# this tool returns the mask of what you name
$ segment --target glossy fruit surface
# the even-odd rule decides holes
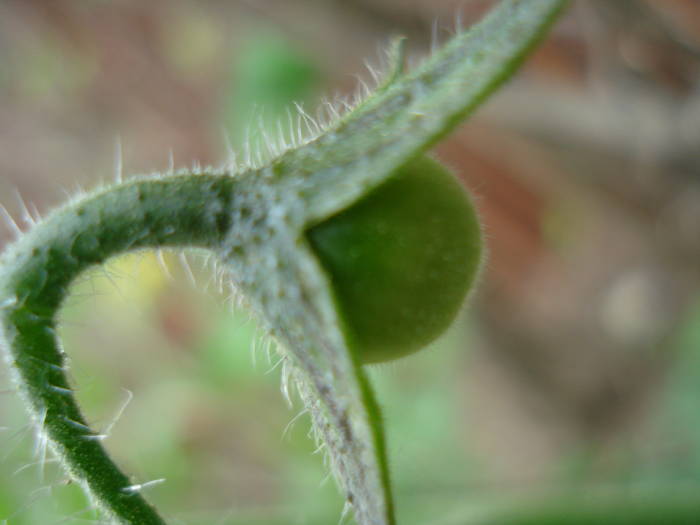
[[[386,182],[349,208],[313,227],[307,232],[308,240],[330,277],[350,345],[362,363],[371,363],[391,360],[416,351],[440,335],[454,319],[465,300],[478,272],[482,249],[480,225],[471,200],[463,187],[441,164],[424,156],[413,160],[399,170]]]

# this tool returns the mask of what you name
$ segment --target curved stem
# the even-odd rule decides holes
[[[304,215],[297,196],[257,171],[234,177],[223,175],[186,175],[134,181],[82,199],[54,212],[11,247],[0,260],[0,341],[31,414],[72,477],[83,484],[95,502],[119,523],[127,525],[160,525],[165,523],[138,492],[138,488],[112,461],[100,443],[102,437],[90,429],[77,404],[68,379],[64,355],[56,337],[57,314],[73,280],[86,269],[122,252],[152,247],[195,247],[211,249],[226,265],[269,333],[282,342],[280,350],[289,361],[292,377],[311,414],[314,427],[328,449],[335,473],[361,525],[392,525],[394,521],[381,419],[371,388],[346,345],[325,274],[303,239]]]
[[[330,282],[304,237],[304,230],[355,202],[444,135],[508,77],[566,4],[566,0],[505,0],[475,28],[458,36],[411,75],[392,76],[389,83],[318,137],[245,176],[186,175],[127,183],[74,203],[53,214],[14,244],[0,260],[0,341],[36,422],[74,477],[84,483],[95,501],[123,525],[154,525],[164,523],[110,459],[79,411],[67,378],[63,353],[55,337],[56,315],[73,279],[85,269],[125,251],[151,247],[196,247],[212,249],[224,261],[254,311],[262,318],[270,334],[281,341],[284,355],[295,366],[293,374],[317,432],[328,449],[331,465],[360,525],[394,525],[394,518],[380,412],[357,358],[349,350],[333,300]],[[397,50],[397,71],[401,70],[401,52]]]
[[[73,477],[83,483],[94,500],[119,523],[145,525],[161,525],[165,523],[108,456],[101,443],[101,436],[92,431],[79,409],[66,374],[65,356],[56,339],[57,313],[74,278],[88,267],[101,263],[113,255],[140,248],[168,246],[213,248],[229,230],[230,202],[235,179],[229,176],[177,176],[176,177],[130,183],[63,208],[26,235],[5,254],[0,264],[7,272],[0,277],[0,342],[4,341],[11,367],[35,420]]]

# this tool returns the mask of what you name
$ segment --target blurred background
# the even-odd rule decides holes
[[[435,151],[474,193],[485,225],[489,254],[482,285],[452,330],[428,350],[394,364],[374,367],[369,372],[384,411],[400,524],[463,524],[486,503],[559,489],[582,491],[595,487],[685,487],[700,483],[700,135],[700,4],[695,0],[576,1],[518,75]],[[168,170],[171,155],[176,167],[222,163],[227,139],[239,149],[248,122],[263,108],[266,116],[284,115],[293,100],[313,110],[326,95],[333,99],[353,94],[359,77],[369,79],[365,59],[380,67],[390,35],[405,34],[415,61],[454,32],[457,17],[468,26],[491,4],[474,0],[205,0],[201,2],[112,0],[3,0],[0,4],[0,201],[24,228],[23,207],[42,215],[78,191],[113,179],[117,149],[126,175]],[[111,432],[105,444],[137,484],[165,478],[145,493],[176,524],[337,524],[344,504],[308,436],[309,422],[298,404],[290,411],[279,392],[279,372],[245,313],[233,310],[213,284],[200,254],[189,255],[195,284],[176,254],[166,254],[167,273],[152,253],[123,257],[81,279],[63,313],[62,335],[81,402],[94,427]],[[97,523],[100,519],[75,485],[70,484],[36,440],[4,370],[0,375],[0,525]],[[0,247],[13,240],[13,231],[0,220]]]

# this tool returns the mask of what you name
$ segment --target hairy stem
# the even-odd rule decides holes
[[[281,172],[306,174],[309,191],[305,192],[310,219],[318,221],[337,211],[386,179],[387,174],[436,143],[472,112],[512,74],[528,53],[542,37],[568,0],[503,0],[481,22],[457,36],[429,58],[418,68],[379,90],[308,146],[290,151],[279,160],[277,169]],[[327,155],[318,155],[318,151],[328,151]]]
[[[283,357],[291,364],[292,377],[311,415],[314,428],[328,452],[332,468],[360,525],[394,525],[394,517],[380,412],[358,360],[349,349],[329,279],[306,240],[306,230],[353,204],[399,171],[450,130],[503,82],[545,31],[566,0],[504,0],[477,27],[458,36],[413,73],[403,75],[401,46],[395,47],[396,66],[387,83],[354,110],[314,138],[265,165],[235,177],[226,174],[188,175],[130,182],[84,198],[57,211],[11,246],[0,261],[0,341],[35,421],[74,478],[82,482],[95,501],[120,524],[153,525],[164,522],[141,497],[136,486],[113,463],[79,411],[67,377],[65,357],[55,337],[57,313],[73,279],[86,269],[122,252],[151,247],[196,247],[212,250],[223,263],[270,335],[280,341]]]
[[[165,523],[137,492],[139,487],[117,468],[100,444],[103,437],[93,432],[80,412],[69,383],[65,358],[56,336],[57,314],[73,280],[84,270],[122,252],[152,247],[194,247],[212,250],[225,265],[270,334],[282,342],[284,357],[292,364],[293,378],[311,414],[317,433],[329,450],[333,468],[349,501],[355,503],[359,522],[369,524],[393,523],[391,499],[384,489],[389,486],[379,409],[361,370],[346,347],[326,277],[304,241],[304,217],[296,193],[275,186],[264,172],[248,172],[241,175],[187,175],[131,182],[85,198],[50,215],[8,250],[0,262],[0,340],[34,420],[74,479],[83,483],[93,500],[120,524],[145,525]]]
[[[93,432],[77,406],[66,372],[65,356],[56,338],[57,313],[73,279],[90,266],[101,263],[112,255],[141,248],[168,246],[213,248],[228,231],[228,210],[234,183],[231,177],[198,176],[146,181],[124,185],[62,209],[20,240],[1,260],[5,272],[0,280],[0,329],[12,368],[36,422],[75,479],[83,482],[94,500],[121,523],[152,525],[164,523],[151,506],[132,488],[133,482],[119,470],[102,447],[101,436]]]

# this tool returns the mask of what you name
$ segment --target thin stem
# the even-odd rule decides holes
[[[375,187],[385,179],[386,175],[407,162],[418,153],[426,150],[451,131],[507,80],[539,41],[568,2],[564,0],[502,0],[482,21],[454,38],[417,69],[402,76],[367,99],[314,141],[283,156],[279,161],[279,171],[300,172],[306,175],[308,217],[312,221],[319,221],[336,212],[366,193],[368,187]],[[318,151],[329,151],[327,155],[319,155]]]
[[[101,444],[101,436],[92,431],[79,409],[66,374],[65,356],[56,338],[57,313],[75,277],[92,265],[101,263],[111,256],[135,249],[166,246],[211,248],[218,245],[229,230],[229,208],[235,178],[220,176],[181,176],[168,179],[141,181],[123,185],[61,209],[25,236],[4,255],[1,266],[7,270],[0,280],[0,335],[5,342],[12,368],[34,418],[73,477],[82,483],[96,502],[120,524],[163,525],[163,521],[138,492],[138,488],[112,461]]]
[[[0,260],[0,340],[34,418],[74,478],[82,482],[97,503],[123,525],[161,525],[163,521],[110,459],[80,413],[67,378],[64,355],[55,337],[57,313],[74,278],[87,268],[121,252],[152,247],[197,247],[213,250],[236,279],[236,284],[271,335],[280,341],[284,359],[290,359],[296,385],[311,414],[314,427],[329,452],[331,465],[360,525],[391,525],[395,524],[380,411],[356,356],[349,350],[327,276],[303,235],[310,227],[351,205],[390,177],[454,127],[508,77],[547,28],[566,0],[504,0],[477,27],[460,35],[413,73],[401,76],[401,47],[396,47],[396,74],[376,93],[317,137],[265,166],[236,178],[225,175],[178,176],[125,183],[62,208],[19,239]]]

